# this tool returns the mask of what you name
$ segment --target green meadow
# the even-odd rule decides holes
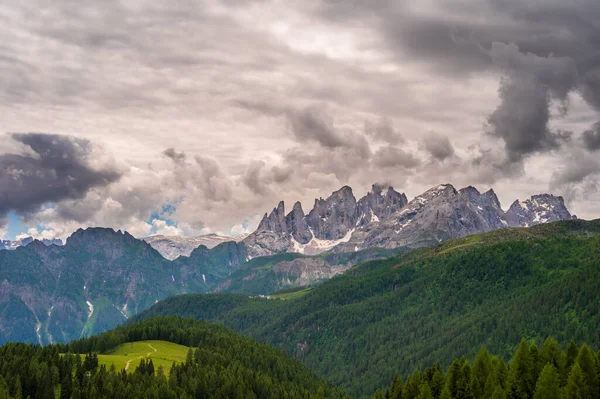
[[[141,359],[152,360],[155,370],[162,366],[167,377],[173,362],[184,362],[189,348],[184,346],[169,342],[156,340],[147,340],[121,344],[111,351],[98,355],[99,365],[106,365],[107,369],[114,364],[116,370],[126,369],[129,372],[133,372],[139,364]]]

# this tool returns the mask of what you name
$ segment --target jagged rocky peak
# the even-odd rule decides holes
[[[364,225],[371,222],[377,222],[386,219],[404,207],[408,202],[405,194],[397,192],[391,186],[385,187],[378,184],[373,184],[371,191],[358,201],[359,215],[359,225]]]
[[[569,220],[576,219],[576,216],[571,215],[564,203],[563,197],[550,194],[533,195],[530,199],[523,201],[515,200],[506,213],[507,220],[510,226],[514,227],[525,226],[531,226],[543,223],[552,222],[560,220]]]
[[[260,224],[259,225],[258,229],[262,231],[270,231],[278,233],[286,232],[287,228],[285,224],[285,208],[284,201],[280,201],[277,207],[273,209],[269,215],[265,214]]]
[[[306,244],[312,240],[313,236],[308,225],[307,219],[300,202],[296,202],[293,207],[292,211],[286,216],[286,222],[287,230],[295,240],[301,244]]]
[[[498,208],[501,209],[501,204],[496,194],[493,189],[489,189],[488,191],[483,194],[489,200]]]
[[[315,200],[315,205],[307,217],[308,225],[311,227],[315,237],[322,240],[338,240],[344,237],[355,227],[358,220],[358,215],[357,202],[350,187],[344,186],[339,190],[334,192],[325,200],[321,199]]]
[[[478,206],[489,207],[493,207],[496,211],[501,210],[501,206],[499,200],[496,195],[494,191],[490,189],[486,192],[482,194],[473,186],[469,186],[459,190],[459,193],[464,196],[469,202],[473,203]]]

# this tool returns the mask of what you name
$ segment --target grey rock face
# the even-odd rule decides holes
[[[310,231],[307,220],[301,205],[300,202],[296,202],[292,210],[286,217],[286,228],[287,230],[295,240],[301,244],[307,244],[313,238],[313,234]]]
[[[344,186],[325,200],[321,199],[315,200],[315,204],[308,216],[308,224],[312,229],[316,238],[323,240],[338,240],[344,237],[351,230],[355,227],[358,219],[358,214],[357,203],[350,187]]]
[[[334,252],[349,252],[372,247],[392,248],[425,246],[444,240],[507,227],[525,227],[540,223],[574,219],[566,208],[562,198],[547,194],[537,195],[524,202],[516,201],[505,213],[493,189],[481,194],[475,187],[467,187],[457,191],[451,184],[443,184],[429,190],[408,202],[406,196],[389,187],[386,192],[380,185],[373,185],[371,192],[357,202],[350,187],[344,187],[326,199],[317,199],[311,212],[303,220],[300,213],[293,217],[287,216],[285,227],[279,222],[280,211],[265,218],[259,229],[244,241],[253,257],[286,252],[296,252],[314,254],[330,250]],[[292,229],[290,222],[293,218],[296,227]],[[283,203],[277,208],[283,210]]]
[[[383,187],[381,185],[375,184],[367,195],[359,200],[358,204],[359,218],[359,225],[363,226],[368,223],[372,222],[376,222],[387,219],[393,214],[397,212],[405,206],[408,202],[405,194],[401,194],[395,191],[392,187],[388,187],[386,191],[383,191]]]
[[[531,198],[522,202],[517,200],[512,204],[506,214],[508,224],[512,227],[526,227],[548,222],[576,219],[576,216],[570,214],[564,203],[564,199],[560,196],[556,196],[548,194],[533,195]]]
[[[263,231],[271,231],[277,233],[289,232],[286,225],[284,203],[282,200],[274,210],[269,215],[265,214],[260,224],[259,225],[258,230]]]

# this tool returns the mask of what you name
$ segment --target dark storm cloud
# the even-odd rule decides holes
[[[424,139],[424,145],[426,150],[433,158],[437,160],[442,161],[453,156],[454,154],[454,148],[448,137],[437,133],[431,132],[426,135]]]
[[[396,167],[400,166],[408,169],[416,167],[420,165],[421,161],[411,153],[407,152],[402,149],[395,146],[385,146],[376,151],[373,156],[373,163],[379,167]]]
[[[93,187],[105,186],[119,179],[120,174],[112,169],[96,170],[90,166],[92,150],[92,145],[88,140],[53,134],[27,133],[9,134],[12,139],[23,144],[30,150],[28,154],[0,154],[0,215],[4,215],[11,210],[22,214],[37,210],[40,206],[46,203],[55,203],[63,200],[81,198]]]
[[[568,111],[567,94],[578,90],[590,106],[600,111],[600,24],[600,2],[593,0],[578,0],[574,2],[546,1],[487,0],[460,4],[441,0],[425,7],[415,2],[396,2],[389,0],[381,0],[376,2],[348,2],[326,1],[322,8],[323,15],[334,21],[345,22],[349,19],[371,18],[379,27],[379,32],[390,50],[396,53],[400,59],[415,59],[421,61],[434,72],[447,77],[466,77],[475,73],[497,71],[504,75],[499,91],[501,103],[489,116],[488,132],[504,141],[509,162],[519,162],[528,155],[557,148],[565,137],[564,133],[549,130],[551,100],[562,102],[564,114]]]
[[[326,111],[316,107],[311,107],[299,110],[289,110],[285,113],[292,133],[299,142],[310,141],[315,142],[327,149],[344,148],[351,149],[364,159],[368,159],[371,155],[369,144],[364,135],[358,132],[348,131],[342,131],[335,126],[333,119]]]
[[[365,133],[369,136],[375,139],[383,141],[390,144],[396,144],[404,142],[404,138],[396,131],[391,121],[391,120],[384,118],[375,123],[365,122]]]
[[[525,74],[516,74],[512,77],[503,79],[499,91],[501,103],[488,119],[490,128],[489,133],[494,136],[503,139],[508,159],[512,162],[521,161],[524,155],[539,151],[554,149],[570,136],[566,133],[550,131],[548,125],[550,118],[549,104],[550,100],[550,95],[546,86],[540,84],[533,76]]]
[[[595,123],[591,128],[583,133],[582,138],[584,145],[587,149],[591,151],[595,151],[600,150],[600,122]]]
[[[342,147],[345,143],[343,136],[334,128],[332,119],[324,112],[316,108],[309,108],[295,112],[288,112],[287,116],[291,131],[299,140],[309,140],[317,142],[321,145],[328,148]]]
[[[163,156],[164,155],[171,159],[175,162],[182,162],[186,160],[186,154],[183,152],[178,152],[173,148],[169,148],[164,151],[163,152]]]

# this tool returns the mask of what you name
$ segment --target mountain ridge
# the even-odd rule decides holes
[[[317,254],[325,251],[346,252],[374,247],[393,248],[404,246],[416,247],[432,244],[443,240],[506,227],[526,227],[546,222],[575,219],[566,208],[563,197],[547,194],[537,194],[524,201],[517,200],[504,212],[493,188],[482,194],[474,187],[470,186],[457,190],[450,184],[441,184],[430,189],[408,201],[406,195],[396,191],[389,185],[384,193],[384,185],[373,184],[371,191],[357,201],[350,186],[344,186],[325,199],[317,198],[310,213],[305,214],[300,203],[296,201],[291,212],[285,215],[285,204],[283,200],[269,213],[265,213],[257,229],[242,241],[247,245],[250,257],[263,256],[287,252],[295,252],[307,254]]]

